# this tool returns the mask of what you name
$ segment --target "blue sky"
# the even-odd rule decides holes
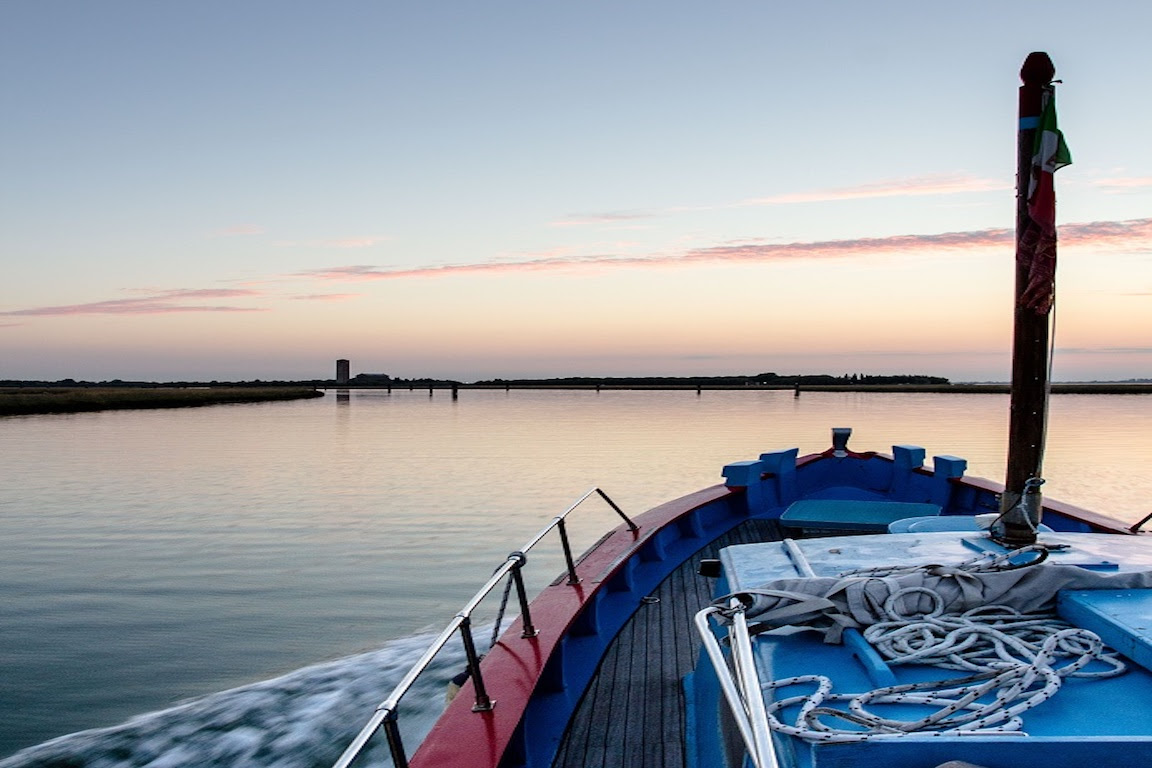
[[[932,373],[963,381],[1008,378],[1017,71],[1028,51],[1048,50],[1057,66],[1061,120],[1076,162],[1057,176],[1062,235],[1055,376],[1064,379],[1152,377],[1152,151],[1152,113],[1142,98],[1152,61],[1146,37],[1152,10],[1139,3],[815,3],[789,8],[773,2],[487,3],[4,0],[0,6],[0,252],[0,378],[250,379],[330,377],[335,357],[351,357],[354,370],[453,377],[790,372]]]

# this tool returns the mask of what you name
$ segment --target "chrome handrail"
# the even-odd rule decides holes
[[[778,768],[779,765],[764,705],[762,689],[756,670],[751,647],[751,641],[745,617],[745,606],[737,599],[733,598],[729,605],[730,618],[729,639],[732,652],[734,672],[729,667],[719,643],[712,632],[709,617],[722,611],[717,605],[708,607],[695,614],[695,623],[702,639],[704,648],[713,666],[719,684],[752,762],[758,768]]]
[[[584,494],[528,541],[522,548],[511,553],[481,588],[451,620],[383,702],[377,706],[372,716],[335,763],[333,768],[349,768],[380,729],[384,729],[395,768],[407,768],[408,762],[397,724],[400,701],[458,630],[465,648],[470,676],[474,684],[476,699],[473,712],[490,711],[495,703],[488,696],[480,669],[480,657],[476,651],[471,629],[471,614],[509,573],[516,587],[521,609],[523,637],[533,637],[536,632],[529,613],[529,604],[520,570],[527,561],[526,554],[554,529],[558,529],[565,558],[569,585],[578,584],[575,564],[565,526],[567,516],[594,494],[598,494],[623,520],[630,531],[638,531],[638,527],[603,490],[596,486]]]

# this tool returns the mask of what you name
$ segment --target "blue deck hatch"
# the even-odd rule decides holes
[[[1060,616],[1071,623],[1096,633],[1105,643],[1123,654],[1146,669],[1152,670],[1152,590],[1064,590],[1059,594],[1057,609]]]

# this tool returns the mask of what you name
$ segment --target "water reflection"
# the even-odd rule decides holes
[[[853,448],[887,451],[892,444],[918,443],[930,453],[966,457],[972,474],[1002,480],[1008,403],[1005,395],[935,395],[764,391],[466,390],[454,401],[447,390],[342,390],[320,400],[171,411],[113,412],[4,420],[0,438],[7,472],[0,474],[0,586],[10,620],[0,623],[0,710],[0,755],[62,733],[115,722],[180,700],[268,678],[326,659],[343,657],[442,623],[507,554],[588,489],[600,485],[631,517],[670,498],[719,482],[722,465],[795,445],[805,454],[828,447],[830,426],[854,426]],[[1152,491],[1152,413],[1144,396],[1059,395],[1052,399],[1046,495],[1134,520],[1145,514]],[[615,521],[611,508],[592,506],[570,522],[573,548],[581,552]],[[564,569],[558,544],[536,556],[548,578]]]

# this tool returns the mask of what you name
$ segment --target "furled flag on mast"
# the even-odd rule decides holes
[[[1058,129],[1053,86],[1049,85],[1043,90],[1040,117],[1036,127],[1028,192],[1028,220],[1018,240],[1017,261],[1026,268],[1028,275],[1027,285],[1020,298],[1021,304],[1041,314],[1047,314],[1051,309],[1054,296],[1056,257],[1055,193],[1053,173],[1072,162],[1062,134]]]

